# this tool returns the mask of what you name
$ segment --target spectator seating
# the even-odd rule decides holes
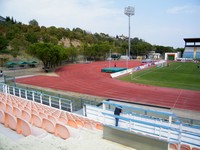
[[[74,113],[67,112],[60,110],[38,103],[31,101],[25,100],[21,98],[15,96],[3,94],[4,93],[0,93],[0,123],[3,123],[5,127],[8,127],[20,134],[22,134],[25,136],[32,134],[33,130],[32,131],[33,127],[35,127],[43,129],[50,133],[63,139],[66,139],[70,137],[70,133],[67,126],[70,126],[77,129],[77,128],[81,128],[94,129],[102,130],[102,124],[98,122],[93,121],[81,116],[73,114]]]
[[[3,110],[0,110],[0,123],[2,123],[3,124],[5,119],[5,115]]]
[[[190,146],[189,145],[181,144],[181,150],[191,150]]]
[[[31,135],[31,133],[32,133],[30,124],[25,120],[24,120],[21,118],[17,118],[17,133],[19,134],[23,134],[25,136]]]
[[[66,139],[70,137],[70,134],[66,126],[62,124],[58,123],[56,125],[55,131],[55,135],[61,138]]]
[[[42,124],[42,128],[48,132],[54,134],[56,125],[55,122],[52,121],[48,119],[44,118],[43,119]]]

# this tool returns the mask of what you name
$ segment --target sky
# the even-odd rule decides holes
[[[130,17],[130,37],[132,38],[137,37],[153,45],[170,46],[176,48],[183,48],[185,44],[183,38],[200,38],[200,0],[0,0],[0,16],[4,17],[9,16],[24,24],[28,24],[31,19],[36,19],[40,26],[44,26],[48,27],[53,26],[72,29],[77,27],[92,33],[104,33],[114,37],[117,35],[123,35],[128,36],[129,31],[128,24],[128,17],[124,13],[124,9],[129,6],[134,7],[135,11],[134,15]]]

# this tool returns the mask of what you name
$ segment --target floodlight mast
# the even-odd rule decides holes
[[[134,7],[128,6],[129,7],[125,7],[124,12],[124,14],[128,16],[129,20],[129,33],[128,46],[128,53],[127,55],[130,59],[130,44],[131,46],[130,37],[130,17],[134,15],[135,11]]]

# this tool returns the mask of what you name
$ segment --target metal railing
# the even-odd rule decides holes
[[[67,111],[72,112],[73,112],[73,110],[72,101],[68,99],[58,97],[45,94],[44,94],[40,92],[28,90],[21,88],[13,86],[5,85],[7,84],[0,83],[0,92],[4,92],[3,93],[12,95],[28,100],[43,104],[48,106],[53,107],[58,109]]]
[[[156,114],[165,116],[165,119],[164,119],[157,117],[151,117],[144,114],[138,114],[128,113],[124,111],[118,116],[114,115],[113,109],[109,109],[113,107],[122,106],[123,111],[127,109],[132,110],[130,109],[135,110],[139,111],[139,110],[143,111],[145,109],[133,106],[129,106],[121,104],[117,104],[113,102],[105,101],[103,101],[101,107],[98,107],[89,105],[85,105],[85,115],[89,118],[100,122],[106,125],[109,125],[114,126],[115,124],[115,118],[119,118],[119,125],[117,128],[128,131],[142,134],[148,136],[157,138],[162,140],[166,140],[169,143],[175,143],[179,145],[179,149],[181,144],[186,144],[191,146],[192,147],[196,147],[200,148],[200,126],[196,126],[194,125],[192,126],[182,123],[174,113],[165,111],[151,110],[145,110],[147,111]]]

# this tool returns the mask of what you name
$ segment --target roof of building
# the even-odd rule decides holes
[[[187,42],[200,42],[200,38],[184,38],[184,41]]]
[[[0,21],[3,22],[6,20],[4,17],[0,16]]]

